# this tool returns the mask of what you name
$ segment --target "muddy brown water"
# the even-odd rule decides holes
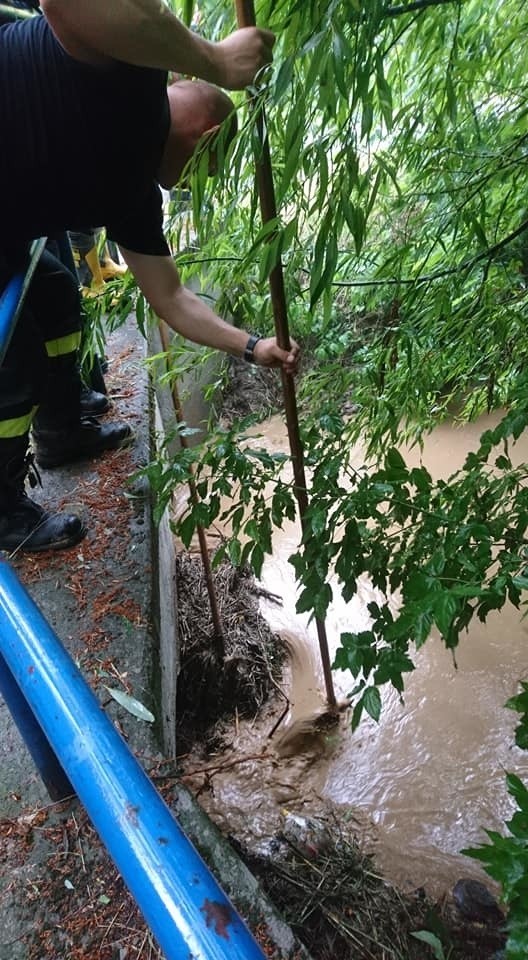
[[[484,828],[500,830],[515,808],[504,785],[506,770],[528,779],[528,756],[514,745],[515,714],[503,707],[506,699],[518,692],[518,682],[528,676],[528,625],[512,605],[489,617],[486,624],[473,623],[456,652],[457,667],[437,637],[432,636],[415,656],[416,670],[407,677],[403,706],[395,691],[384,688],[382,717],[378,725],[367,718],[353,734],[344,718],[339,729],[313,742],[308,752],[298,752],[295,743],[288,756],[276,754],[293,721],[311,715],[325,703],[315,628],[295,612],[296,586],[288,556],[297,548],[300,533],[296,524],[288,524],[274,535],[273,557],[266,560],[262,575],[263,586],[283,602],[261,601],[261,608],[272,629],[284,637],[291,655],[284,687],[291,702],[291,711],[271,740],[267,737],[280,708],[275,715],[233,725],[233,743],[223,759],[228,766],[214,777],[213,789],[200,798],[210,814],[230,833],[257,848],[266,849],[270,837],[280,831],[285,813],[330,815],[353,830],[375,854],[377,866],[386,878],[405,890],[423,885],[430,894],[438,897],[464,875],[487,880],[478,864],[460,855],[460,850],[485,840]],[[423,462],[434,477],[447,477],[462,465],[468,450],[476,449],[481,432],[499,422],[499,412],[469,425],[442,424],[426,439],[423,451],[401,450],[409,463]],[[356,596],[347,605],[336,595],[325,624],[332,654],[337,647],[340,632],[365,629],[370,621],[366,605],[378,594],[363,577]],[[258,427],[258,438],[248,441],[269,450],[287,450],[286,430],[278,416]],[[349,692],[354,684],[352,676],[339,670],[333,674],[338,697]],[[528,438],[522,436],[511,452],[515,462],[528,461]],[[353,451],[358,468],[364,463],[360,446]]]

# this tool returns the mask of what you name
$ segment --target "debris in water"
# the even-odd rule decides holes
[[[285,811],[284,823],[281,832],[286,841],[298,851],[309,859],[315,859],[328,850],[331,844],[331,837],[326,825],[323,821],[314,817],[306,817]]]

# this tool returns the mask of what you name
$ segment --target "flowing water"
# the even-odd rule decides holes
[[[501,830],[514,808],[505,788],[505,771],[514,772],[528,780],[528,756],[514,745],[515,715],[502,705],[518,691],[519,680],[528,677],[528,627],[520,612],[511,606],[489,617],[486,624],[473,623],[456,652],[456,662],[434,635],[415,656],[416,670],[407,676],[403,706],[395,692],[386,688],[380,724],[365,719],[353,734],[344,718],[339,728],[316,741],[308,752],[284,749],[284,736],[293,721],[320,708],[325,700],[316,633],[305,617],[295,615],[295,581],[287,558],[297,547],[300,532],[295,524],[288,524],[274,536],[274,556],[265,562],[262,577],[264,587],[283,601],[262,600],[262,611],[272,628],[286,639],[291,655],[285,685],[291,704],[290,713],[271,741],[267,738],[275,717],[235,725],[229,760],[251,757],[246,763],[230,765],[214,778],[214,790],[201,798],[211,814],[240,839],[261,845],[280,828],[284,809],[299,813],[320,813],[331,808],[335,816],[353,826],[375,852],[377,865],[386,877],[406,889],[423,885],[431,895],[439,895],[463,875],[484,878],[479,866],[458,853],[463,848],[485,840],[483,828]],[[423,451],[401,450],[409,463],[423,462],[434,477],[448,477],[462,464],[468,451],[477,447],[480,434],[498,421],[499,413],[469,425],[440,425],[426,440]],[[378,595],[365,578],[360,579],[357,594],[348,605],[336,598],[325,622],[332,655],[341,632],[365,629],[369,623],[367,604]],[[287,448],[285,429],[278,417],[259,427],[259,439],[249,441],[273,451]],[[334,674],[338,698],[353,688],[353,678],[340,671]],[[528,461],[528,439],[522,438],[513,449],[512,460]],[[364,463],[360,446],[354,452],[358,467]]]

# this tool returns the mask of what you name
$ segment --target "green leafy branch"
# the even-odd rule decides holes
[[[486,872],[501,885],[503,902],[509,907],[507,922],[508,938],[506,949],[506,960],[524,960],[528,954],[528,917],[526,906],[528,899],[528,790],[519,778],[512,774],[508,774],[506,779],[509,792],[516,802],[518,808],[511,820],[506,823],[509,835],[504,836],[495,831],[486,830],[490,843],[461,851],[479,861],[485,866]]]
[[[287,456],[279,453],[271,454],[264,450],[248,446],[241,438],[237,429],[217,429],[200,447],[181,449],[175,454],[170,452],[175,435],[167,435],[160,456],[143,470],[155,492],[155,519],[159,520],[165,509],[171,508],[174,492],[194,479],[199,502],[194,503],[189,499],[181,515],[172,519],[173,529],[187,548],[199,526],[207,529],[217,524],[221,532],[221,542],[213,557],[215,566],[227,557],[235,566],[249,564],[259,577],[265,556],[272,553],[272,530],[281,527],[285,518],[291,520],[295,518],[296,504],[292,483],[280,477]],[[242,422],[246,428],[255,421],[253,417]],[[182,424],[179,431],[188,429]]]
[[[526,465],[514,468],[508,454],[508,440],[518,436],[528,421],[527,408],[510,412],[494,431],[483,433],[478,451],[469,454],[463,468],[446,481],[434,482],[424,466],[409,468],[396,448],[389,448],[378,467],[360,471],[352,468],[340,441],[338,423],[333,423],[334,435],[325,432],[318,441],[325,449],[324,460],[316,447],[310,452],[314,464],[308,526],[302,550],[291,558],[301,590],[296,610],[324,618],[332,598],[331,578],[336,574],[344,601],[354,597],[359,577],[366,576],[384,599],[370,604],[371,628],[360,633],[344,632],[333,666],[350,671],[356,680],[353,726],[359,723],[363,710],[378,719],[382,701],[376,688],[389,682],[402,694],[404,687],[403,674],[413,669],[410,646],[420,647],[435,628],[448,648],[453,650],[474,616],[484,622],[491,610],[500,610],[507,600],[518,607],[528,583],[528,478]],[[498,443],[504,450],[494,457],[493,469],[486,463]]]

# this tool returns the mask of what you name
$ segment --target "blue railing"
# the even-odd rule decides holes
[[[33,242],[25,267],[16,273],[0,294],[0,364],[4,360],[13,332],[16,326],[21,309],[34,272],[42,252],[46,244],[46,238],[41,238]]]
[[[105,713],[79,671],[6,559],[0,557],[0,690],[35,761],[52,799],[62,799],[75,792],[83,805],[168,960],[264,960],[263,952]],[[7,294],[0,298],[0,330],[12,332],[14,313],[27,286],[25,279],[16,278]]]

